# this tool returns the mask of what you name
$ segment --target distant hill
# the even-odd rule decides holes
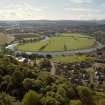
[[[11,28],[26,27],[33,27],[39,25],[37,26],[41,25],[44,26],[42,25],[47,26],[45,25],[50,26],[48,25],[54,26],[59,25],[57,26],[61,25],[60,26],[64,25],[79,26],[83,25],[86,26],[101,25],[105,24],[105,20],[90,20],[86,21],[80,20],[81,21],[75,20],[27,20],[25,21],[0,21],[0,27],[4,27],[7,28],[11,27]]]
[[[12,42],[15,38],[11,35],[3,34],[5,33],[0,33],[0,45],[1,45]]]

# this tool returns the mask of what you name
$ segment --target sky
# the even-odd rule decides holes
[[[98,20],[105,19],[105,0],[0,0],[0,20],[42,20],[40,19],[47,20]]]

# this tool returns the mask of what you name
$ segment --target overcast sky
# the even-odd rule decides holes
[[[0,20],[37,20],[41,19],[58,20],[88,20],[101,19],[105,19],[105,0],[0,0]]]

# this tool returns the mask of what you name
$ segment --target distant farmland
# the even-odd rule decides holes
[[[27,52],[28,51],[33,52],[37,51],[36,52],[38,51],[43,52],[52,52],[65,51],[69,51],[73,50],[82,49],[94,47],[96,42],[94,38],[84,35],[78,34],[69,33],[65,33],[60,35],[52,37],[51,37],[47,40],[43,40],[36,43],[29,43],[17,46],[17,48],[18,50]]]
[[[2,45],[7,44],[11,42],[15,39],[12,35],[8,35],[1,33],[0,34],[0,45]]]

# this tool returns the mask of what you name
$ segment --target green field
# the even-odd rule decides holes
[[[47,40],[43,41],[45,40],[40,41],[36,43],[30,43],[19,45],[17,47],[18,50],[23,51],[32,51],[30,52],[39,51],[49,52],[64,51],[76,50],[79,49],[90,48],[94,46],[96,41],[95,40],[94,38],[84,35],[71,33],[66,33],[59,35],[55,37],[51,37]]]
[[[57,62],[70,63],[75,62],[79,62],[89,60],[89,58],[87,56],[83,55],[79,56],[81,55],[77,55],[73,56],[59,56],[52,58],[52,61]]]

